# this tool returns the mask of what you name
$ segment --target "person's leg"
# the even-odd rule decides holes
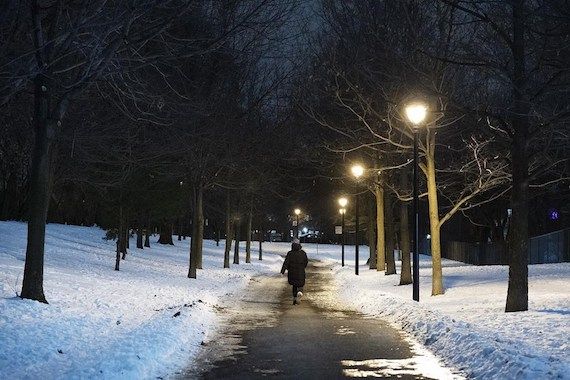
[[[297,303],[297,288],[294,284],[292,287],[293,301],[293,305],[296,305]]]

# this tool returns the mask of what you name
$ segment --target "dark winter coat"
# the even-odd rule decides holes
[[[293,249],[287,253],[286,257],[281,270],[281,273],[284,274],[286,269],[288,272],[288,280],[289,284],[295,286],[299,287],[303,287],[305,283],[305,269],[308,264],[308,259],[306,254],[301,248],[300,244],[293,244]]]

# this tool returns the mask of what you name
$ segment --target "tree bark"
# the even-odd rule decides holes
[[[428,143],[426,155],[426,171],[428,192],[429,214],[430,225],[431,243],[432,271],[432,295],[439,295],[444,294],[442,274],[441,255],[440,226],[440,222],[438,210],[438,201],[436,180],[435,157],[435,134],[428,131]]]
[[[137,240],[136,241],[136,247],[139,249],[144,249],[143,242],[143,235],[142,230],[139,226],[136,231]]]
[[[122,204],[119,207],[119,227],[118,231],[119,251],[122,254],[121,258],[123,261],[126,257],[127,251],[127,232],[125,214]]]
[[[127,250],[130,249],[130,236],[129,221],[128,214],[126,214],[125,221],[125,232],[124,230],[125,236],[125,249],[126,247],[123,258],[124,260],[127,253]]]
[[[121,254],[120,249],[120,239],[118,238],[116,242],[116,258],[115,267],[115,271],[119,271],[120,269]]]
[[[231,220],[231,202],[229,190],[226,195],[226,214],[225,229],[226,237],[225,241],[224,258],[224,268],[230,268],[230,257],[232,237]]]
[[[196,278],[197,273],[197,269],[201,269],[200,261],[200,252],[202,248],[203,240],[203,224],[204,226],[203,217],[203,190],[200,184],[193,188],[193,203],[194,209],[192,225],[192,233],[190,249],[189,269],[188,276],[190,278]]]
[[[160,228],[160,232],[159,239],[157,243],[165,245],[174,245],[172,235],[172,227],[171,223],[165,222],[161,224]]]
[[[117,258],[119,261],[119,263],[116,263],[116,270],[119,270],[119,264],[121,259],[125,260],[126,250],[126,244],[125,240],[126,236],[125,231],[125,218],[122,203],[119,206],[119,220],[117,234]]]
[[[178,241],[182,241],[182,236],[180,232],[180,230],[179,229],[177,235],[178,235],[177,239]]]
[[[385,274],[388,275],[396,274],[395,259],[394,260],[395,238],[394,220],[393,211],[393,205],[391,193],[388,190],[385,194],[385,227],[386,255],[386,270]]]
[[[145,232],[145,236],[144,247],[146,247],[150,248],[150,227],[147,227],[147,228]]]
[[[251,263],[251,257],[252,227],[252,219],[253,217],[251,207],[248,214],[248,217],[246,229],[246,263]]]
[[[146,226],[144,231],[145,235],[144,247],[146,247],[150,248],[150,240],[151,230],[150,211],[147,215],[146,222]]]
[[[368,208],[368,238],[370,255],[369,262],[369,269],[377,269],[377,260],[376,256],[377,252],[376,247],[376,212],[374,197],[369,197]]]
[[[27,238],[26,256],[21,297],[47,303],[43,289],[44,250],[46,221],[49,203],[50,161],[50,149],[55,129],[54,121],[49,121],[49,98],[46,78],[41,73],[34,79],[34,119],[35,141],[31,166],[31,187],[30,191],[29,216]]]
[[[235,240],[234,253],[233,263],[235,264],[239,264],[239,227],[240,229],[239,223],[239,219],[236,219],[234,225]]]
[[[408,203],[400,200],[400,237],[401,261],[402,263],[400,281],[400,285],[405,285],[412,284],[411,262],[410,257],[410,239],[409,226]],[[401,184],[401,188],[406,191],[409,188],[408,175],[403,169],[400,178]]]
[[[188,278],[197,279],[197,258],[196,254],[197,248],[196,249],[198,239],[197,238],[198,233],[197,229],[197,224],[195,218],[196,213],[193,213],[192,231],[190,248],[189,261],[189,265]]]
[[[196,205],[195,209],[197,228],[197,247],[196,245],[197,253],[197,269],[203,269],[203,248],[204,226],[203,199],[203,188],[201,184],[199,184],[196,193]]]
[[[385,271],[385,241],[384,200],[384,190],[381,184],[376,184],[375,187],[376,209],[377,239],[377,244],[376,248],[377,252],[376,258],[377,260],[376,267],[377,271]]]
[[[525,36],[524,9],[524,0],[512,1],[513,43],[512,47],[514,68],[513,93],[513,106],[512,123],[514,134],[511,147],[512,163],[512,188],[511,192],[512,216],[508,242],[509,276],[507,297],[505,311],[509,312],[524,311],[528,310],[528,202],[529,186],[527,153],[529,136],[529,113],[530,107],[525,95],[526,80],[525,65],[525,49],[524,40]]]
[[[259,234],[259,260],[262,261],[263,259],[263,255],[262,244],[264,237],[263,231],[263,227],[260,227]]]

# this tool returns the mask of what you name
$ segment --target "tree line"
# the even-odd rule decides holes
[[[286,152],[294,149],[292,134],[281,128],[284,116],[274,113],[280,87],[290,78],[292,67],[267,57],[279,54],[288,37],[279,32],[293,22],[296,1],[254,0],[234,0],[219,2],[188,0],[149,1],[24,0],[3,2],[0,6],[0,70],[1,166],[0,171],[1,219],[27,219],[28,227],[26,256],[21,297],[46,302],[43,286],[44,253],[46,220],[85,224],[96,223],[108,229],[117,242],[116,271],[126,256],[130,231],[136,231],[138,249],[150,245],[149,235],[156,227],[160,233],[159,243],[172,244],[172,231],[193,236],[190,254],[188,277],[195,278],[197,269],[202,268],[202,243],[206,212],[218,235],[225,223],[226,236],[231,236],[231,227],[238,228],[238,216],[251,231],[253,218],[267,220],[265,206],[274,188],[279,190],[281,178],[269,174]],[[292,169],[282,165],[283,175]]]
[[[371,265],[388,274],[396,273],[392,253],[396,234],[403,253],[401,284],[411,284],[408,204],[411,199],[411,183],[413,131],[405,113],[405,105],[419,100],[429,107],[426,122],[419,132],[420,170],[420,196],[427,201],[432,267],[432,295],[444,294],[441,258],[441,226],[460,215],[488,231],[500,231],[486,234],[482,241],[486,244],[488,239],[503,239],[504,222],[508,219],[507,252],[509,267],[509,283],[505,311],[528,310],[528,265],[529,209],[534,201],[551,197],[567,199],[570,174],[568,139],[570,135],[569,116],[569,10],[565,1],[518,0],[502,2],[442,0],[424,1],[347,1],[323,0],[319,12],[324,31],[313,40],[311,63],[300,76],[295,92],[299,118],[310,117],[314,127],[322,131],[322,147],[344,163],[361,162],[368,168],[365,182],[377,206],[367,213],[377,222],[368,226],[372,250]],[[396,202],[400,204],[398,214],[393,209]],[[507,219],[507,207],[512,213]],[[346,163],[341,170],[348,172]]]

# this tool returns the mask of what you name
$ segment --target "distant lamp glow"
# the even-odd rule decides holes
[[[351,171],[354,177],[358,179],[359,178],[364,174],[364,168],[362,165],[358,164],[352,166]]]
[[[342,198],[339,198],[338,202],[340,206],[344,209],[346,207],[348,203],[348,199],[344,197],[340,197]]]
[[[554,209],[550,209],[549,212],[549,219],[553,221],[555,221],[559,219],[559,214],[558,210]]]
[[[416,127],[424,121],[427,113],[427,108],[424,104],[418,103],[412,103],[406,107],[405,111],[408,119]]]
[[[346,214],[346,210],[345,208],[341,208],[340,210],[339,208],[339,214],[343,215]]]
[[[304,233],[307,233],[308,232],[308,228],[306,227],[304,227],[303,230]]]
[[[301,214],[301,210],[297,208],[297,209],[294,210],[295,215],[297,215],[297,216]]]
[[[431,239],[431,235],[429,234],[427,234],[426,237],[428,240]]]

